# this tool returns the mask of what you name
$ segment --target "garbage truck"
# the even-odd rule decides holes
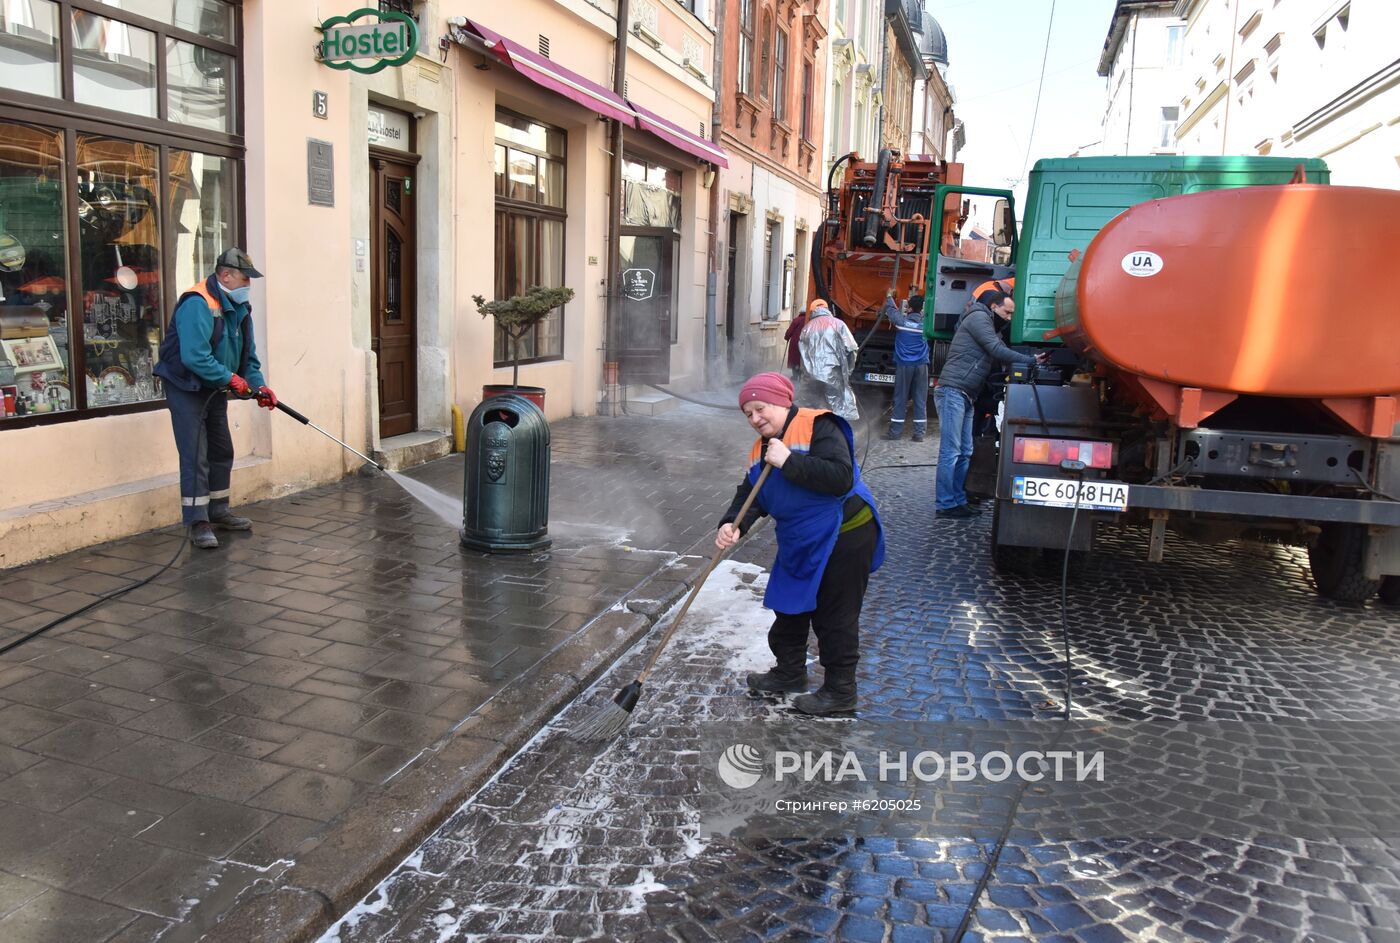
[[[1153,157],[1041,159],[1029,178],[1024,223],[1013,245],[1016,308],[1008,342],[1027,351],[1050,350],[1049,365],[1016,369],[1007,379],[998,422],[977,445],[967,488],[992,500],[990,557],[997,571],[1027,573],[1047,554],[1081,562],[1105,527],[1144,527],[1146,558],[1162,561],[1168,540],[1260,539],[1305,547],[1318,594],[1357,603],[1379,592],[1385,602],[1400,602],[1400,277],[1390,256],[1400,210],[1400,191],[1329,185],[1325,162],[1279,157]],[[936,337],[939,314],[965,301],[952,273],[931,262],[927,271],[926,333]]]
[[[959,258],[961,231],[968,214],[967,198],[957,195],[976,188],[962,188],[964,165],[923,155],[907,155],[889,148],[880,150],[875,161],[863,160],[855,151],[836,160],[828,174],[825,216],[812,242],[808,302],[820,296],[830,304],[834,314],[844,320],[861,346],[851,379],[855,386],[892,389],[895,374],[894,327],[879,315],[889,289],[901,301],[923,290],[930,261],[939,260],[948,272],[957,271],[981,282],[990,271],[1009,272],[1010,268]],[[934,374],[944,358],[951,332],[945,324],[932,343]]]

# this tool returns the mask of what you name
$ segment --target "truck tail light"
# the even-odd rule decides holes
[[[1015,436],[1013,447],[1013,460],[1019,463],[1055,465],[1066,459],[1083,462],[1085,466],[1098,469],[1109,469],[1113,467],[1114,444],[1108,442],[1022,436]]]

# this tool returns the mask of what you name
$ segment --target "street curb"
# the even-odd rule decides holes
[[[304,943],[315,939],[351,909],[500,769],[504,763],[608,670],[626,650],[647,635],[666,611],[693,587],[702,567],[690,558],[707,556],[713,538],[705,534],[674,561],[660,566],[623,596],[620,605],[601,612],[555,650],[462,721],[419,764],[328,823],[318,842],[277,879],[254,882],[200,939],[206,943]]]

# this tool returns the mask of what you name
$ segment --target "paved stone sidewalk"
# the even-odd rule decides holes
[[[864,467],[888,527],[887,563],[872,580],[862,620],[861,706],[856,720],[814,720],[743,693],[742,673],[767,666],[760,584],[774,552],[772,528],[759,530],[716,573],[660,661],[626,730],[608,745],[575,744],[566,733],[637,672],[654,639],[628,653],[590,696],[571,705],[322,939],[322,943],[431,943],[443,940],[818,941],[950,943],[954,938],[1011,803],[971,806],[971,786],[947,789],[922,822],[851,811],[834,824],[753,812],[735,786],[716,779],[717,743],[785,744],[819,751],[841,736],[873,731],[876,746],[938,749],[937,732],[963,719],[995,731],[1003,721],[1026,721],[1055,732],[1063,668],[1056,580],[996,578],[988,567],[989,522],[932,519],[932,469],[887,466],[930,461],[932,446],[876,442]],[[1400,672],[1400,625],[1393,608],[1339,605],[1312,595],[1303,554],[1291,548],[1169,543],[1167,562],[1147,565],[1140,536],[1105,538],[1097,563],[1068,593],[1077,716],[1109,731],[1172,732],[1197,764],[1140,797],[1160,811],[1163,797],[1179,800],[1138,827],[1053,821],[1075,841],[1018,822],[970,921],[967,943],[1072,943],[1288,941],[1400,942],[1400,846],[1392,829],[1358,835],[1357,818],[1396,821],[1400,781],[1393,773]],[[1238,756],[1262,773],[1241,791],[1227,774]],[[1331,735],[1349,750],[1318,750],[1318,738]],[[847,783],[838,797],[855,799],[865,787]],[[1036,792],[1021,810],[1051,802]],[[731,830],[708,833],[707,815]],[[1223,728],[1243,737],[1211,742]]]
[[[284,910],[265,918],[244,899],[240,913],[268,921],[324,920],[327,903],[362,895],[366,858],[403,853],[475,777],[482,779],[647,626],[695,573],[679,556],[708,536],[737,479],[736,461],[751,439],[739,417],[688,405],[662,418],[572,419],[553,426],[551,551],[523,556],[490,556],[459,550],[456,533],[385,478],[356,478],[239,510],[256,521],[252,534],[222,534],[219,551],[186,553],[156,580],[0,657],[0,939],[7,943],[195,940],[254,883]],[[158,570],[183,539],[171,528],[0,574],[0,644]],[[464,462],[456,456],[419,469],[413,477],[460,495]]]

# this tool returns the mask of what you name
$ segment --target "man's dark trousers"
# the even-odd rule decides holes
[[[818,588],[816,610],[799,614],[777,613],[767,639],[782,674],[793,674],[804,670],[809,627],[817,636],[819,661],[825,670],[854,672],[859,658],[859,617],[877,542],[877,528],[873,521],[840,535],[828,561]]]
[[[185,525],[208,520],[227,514],[234,451],[227,419],[227,394],[223,391],[206,389],[191,393],[167,383],[165,387],[179,459],[182,520]]]
[[[897,437],[902,434],[907,408],[912,402],[914,432],[919,438],[925,434],[927,423],[928,379],[929,366],[927,362],[917,363],[897,363],[893,393],[892,416],[890,427],[890,436]]]

